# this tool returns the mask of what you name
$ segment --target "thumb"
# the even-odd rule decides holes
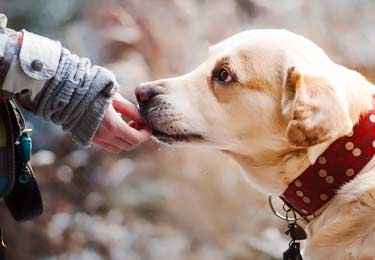
[[[129,118],[130,119],[135,120],[133,121],[144,123],[144,121],[137,108],[136,105],[135,105],[123,97],[118,93],[116,93],[113,97],[112,104],[116,111]]]

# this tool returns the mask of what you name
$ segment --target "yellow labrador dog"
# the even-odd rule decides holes
[[[320,157],[331,145],[335,140],[351,135],[352,129],[358,122],[373,106],[374,86],[358,73],[335,63],[317,46],[306,38],[284,30],[251,30],[236,35],[210,48],[208,59],[192,72],[181,76],[142,84],[136,88],[136,94],[142,115],[154,131],[154,136],[161,142],[176,145],[184,144],[211,147],[225,152],[239,163],[251,181],[267,194],[281,196],[293,183],[302,189],[296,195],[302,197],[304,203],[309,204],[311,200],[303,195],[303,186],[297,179],[309,167],[317,163],[326,164],[326,158]],[[333,198],[320,193],[320,198],[328,201],[310,216],[310,222],[304,227],[308,234],[303,251],[305,259],[375,259],[375,162],[372,158],[365,163],[358,174],[346,183],[340,186]],[[347,150],[359,158],[362,150],[346,145]],[[334,183],[334,177],[326,178],[327,173],[319,170],[319,175],[325,179],[327,183]],[[347,176],[353,175],[353,171],[346,171]]]

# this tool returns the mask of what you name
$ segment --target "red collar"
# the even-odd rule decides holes
[[[324,153],[319,157],[315,163],[306,169],[303,173],[290,183],[288,187],[280,197],[290,206],[303,216],[312,215],[331,199],[335,196],[336,192],[346,183],[353,179],[366,165],[372,158],[375,153],[375,110],[371,110],[367,115],[361,117],[358,123],[354,126],[352,135],[342,137],[332,143]]]

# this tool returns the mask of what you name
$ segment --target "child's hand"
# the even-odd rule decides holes
[[[113,98],[112,102],[106,111],[102,122],[93,139],[93,143],[103,148],[108,151],[115,153],[118,153],[124,150],[128,151],[132,149],[136,146],[148,140],[151,136],[152,130],[145,126],[142,118],[140,115],[136,106],[121,96],[120,94],[116,93]],[[132,121],[128,124],[123,120],[120,114],[121,114],[134,121]]]

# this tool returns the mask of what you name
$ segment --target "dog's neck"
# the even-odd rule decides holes
[[[330,141],[304,149],[300,149],[284,146],[279,149],[275,148],[267,153],[267,157],[262,156],[262,154],[241,154],[234,151],[226,152],[239,163],[252,183],[257,187],[268,194],[275,195],[279,195],[283,193],[291,182],[299,176],[306,169],[315,162],[318,157],[325,151],[334,140]],[[375,87],[364,78],[358,74],[355,81],[350,77],[344,78],[348,73],[348,69],[341,67],[343,78],[343,82],[345,89],[347,101],[349,105],[349,111],[353,126],[358,122],[360,115],[365,113],[372,108],[372,97],[375,93]],[[279,133],[281,139],[286,139],[283,133]],[[352,74],[357,72],[349,71]]]

